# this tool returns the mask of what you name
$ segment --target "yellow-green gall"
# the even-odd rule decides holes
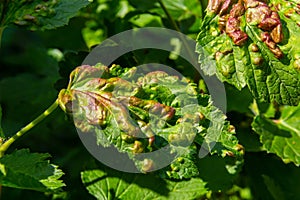
[[[133,153],[142,153],[144,151],[144,147],[142,142],[137,140],[134,142],[133,151]]]

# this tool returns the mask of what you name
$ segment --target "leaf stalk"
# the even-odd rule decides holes
[[[167,8],[164,4],[162,0],[157,0],[162,9],[166,15],[169,21],[173,27],[177,32],[182,33],[182,32],[173,18]],[[194,48],[192,51],[189,45],[187,43],[185,38],[180,34],[179,36],[183,44],[184,48],[186,48],[187,52],[190,57],[188,60],[195,61],[194,65],[198,63],[196,58],[195,55]],[[200,79],[199,74],[196,74],[194,81],[196,82]]]
[[[38,124],[55,110],[58,106],[58,99],[56,99],[54,103],[40,115],[35,119],[27,125],[24,127],[14,135],[3,143],[0,147],[0,158],[4,155],[5,151],[9,148],[11,144],[15,142],[18,138],[22,137],[23,135],[34,127]]]

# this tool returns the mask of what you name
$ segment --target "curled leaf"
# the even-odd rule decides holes
[[[136,68],[123,68],[114,64],[111,68],[99,64],[95,66],[84,65],[76,68],[70,75],[70,81],[68,87],[59,93],[59,103],[62,109],[73,116],[76,128],[83,134],[96,133],[97,144],[105,147],[114,146],[119,152],[126,153],[140,171],[144,173],[162,168],[160,174],[165,177],[180,179],[193,177],[199,174],[197,165],[195,163],[199,158],[197,152],[202,144],[206,150],[212,154],[217,154],[224,157],[224,152],[231,151],[233,160],[241,160],[243,153],[235,148],[239,144],[233,133],[228,131],[228,125],[222,112],[213,106],[208,95],[202,95],[197,92],[195,84],[189,83],[183,78],[172,76],[162,71],[156,71],[145,74]],[[168,162],[169,166],[161,166],[161,161]],[[218,142],[217,148],[212,147]],[[180,157],[184,162],[178,161]]]

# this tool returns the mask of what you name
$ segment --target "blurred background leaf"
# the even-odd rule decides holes
[[[33,1],[29,0],[11,1],[4,0],[0,2],[0,6],[1,28],[13,24],[25,27],[31,30],[42,30],[51,29],[62,26],[67,24],[70,18],[75,16],[79,10],[89,4],[89,0],[75,0],[71,1],[67,0],[61,0],[59,1],[55,0],[45,1],[41,0],[37,0]]]

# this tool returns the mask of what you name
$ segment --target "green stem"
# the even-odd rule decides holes
[[[158,0],[159,3],[161,7],[165,13],[168,19],[172,25],[175,30],[181,33],[181,32],[178,26],[173,18],[170,14],[168,10],[162,1],[163,0]],[[189,54],[191,57],[192,59],[192,53],[189,47],[186,43],[185,39],[183,38],[181,38],[183,42],[183,44],[187,50]],[[182,37],[181,34],[180,37]]]
[[[158,2],[160,5],[162,9],[166,15],[168,19],[172,25],[175,30],[181,33],[182,33],[179,28],[175,21],[164,4],[162,1],[163,0],[158,0]],[[191,60],[193,59],[194,50],[192,50],[190,49],[188,44],[186,42],[185,38],[184,38],[180,35],[181,38],[184,46],[186,49]],[[197,82],[200,78],[198,74],[196,74],[195,78],[195,82]]]
[[[13,136],[3,143],[0,147],[0,157],[2,157],[7,149],[8,149],[11,144],[13,143],[25,133],[27,132],[44,119],[55,110],[58,106],[58,100],[56,100],[51,106],[35,119],[19,131]]]
[[[172,25],[175,30],[179,32],[181,32],[178,26],[168,11],[166,7],[162,1],[160,0],[158,0],[158,2],[165,13],[168,19]]]

